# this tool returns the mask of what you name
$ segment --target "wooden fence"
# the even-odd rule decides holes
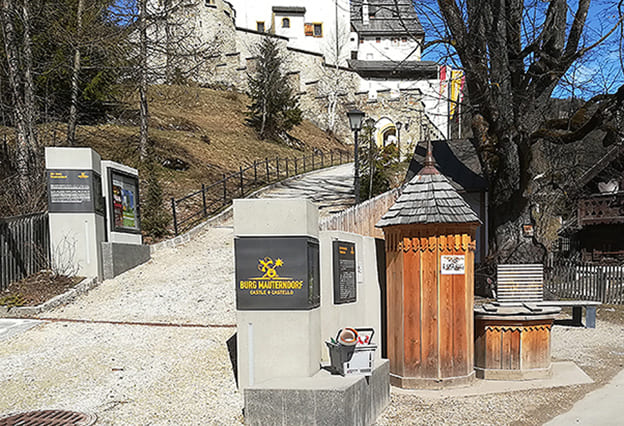
[[[598,301],[609,304],[624,304],[624,266],[607,266],[569,261],[555,261],[551,264],[545,266],[545,277],[544,288],[545,296],[549,293],[559,298]]]
[[[171,207],[173,219],[174,232],[176,236],[191,228],[206,218],[216,214],[231,203],[234,198],[242,198],[257,189],[272,183],[317,169],[342,164],[353,160],[351,155],[340,151],[332,151],[328,153],[322,152],[300,157],[266,159],[262,161],[255,161],[247,167],[240,167],[238,172],[228,175],[224,174],[221,180],[207,185],[203,184],[201,189],[178,199],[171,198]]]
[[[5,290],[10,282],[16,281],[45,268],[49,265],[50,253],[48,213],[37,213],[28,215],[9,218],[0,218],[0,289]]]
[[[356,233],[367,236],[378,238],[384,238],[382,230],[374,226],[394,203],[400,194],[400,189],[396,188],[377,196],[358,205],[350,208],[340,213],[335,214],[323,219],[320,223],[320,231],[335,230]]]

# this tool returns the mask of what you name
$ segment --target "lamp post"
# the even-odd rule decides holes
[[[400,137],[400,133],[402,126],[403,123],[399,121],[397,123],[396,121],[397,134],[397,138],[398,158],[399,163],[401,160],[401,152]]]
[[[365,115],[362,111],[356,110],[355,109],[347,112],[348,117],[351,130],[354,132],[354,180],[355,200],[355,204],[359,204],[360,200],[360,185],[359,168],[358,145],[358,133],[362,127],[362,122]]]
[[[370,117],[365,120],[367,129],[369,130],[369,191],[368,199],[372,198],[373,186],[373,179],[375,171],[375,164],[377,153],[376,141],[373,140],[373,130],[375,123],[375,119]]]

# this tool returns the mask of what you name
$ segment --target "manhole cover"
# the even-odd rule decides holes
[[[97,419],[95,415],[69,411],[55,410],[45,410],[41,411],[34,411],[16,414],[11,415],[0,419],[0,426],[88,426],[93,425]]]

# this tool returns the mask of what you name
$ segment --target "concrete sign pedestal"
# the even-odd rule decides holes
[[[103,278],[101,259],[101,244],[105,239],[104,206],[101,188],[101,158],[98,153],[89,148],[69,148],[49,147],[45,149],[46,171],[48,183],[48,194],[50,242],[53,267],[61,273],[70,273],[81,276]]]

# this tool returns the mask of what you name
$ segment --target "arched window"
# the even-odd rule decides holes
[[[286,17],[282,19],[282,28],[290,28],[290,19]]]

